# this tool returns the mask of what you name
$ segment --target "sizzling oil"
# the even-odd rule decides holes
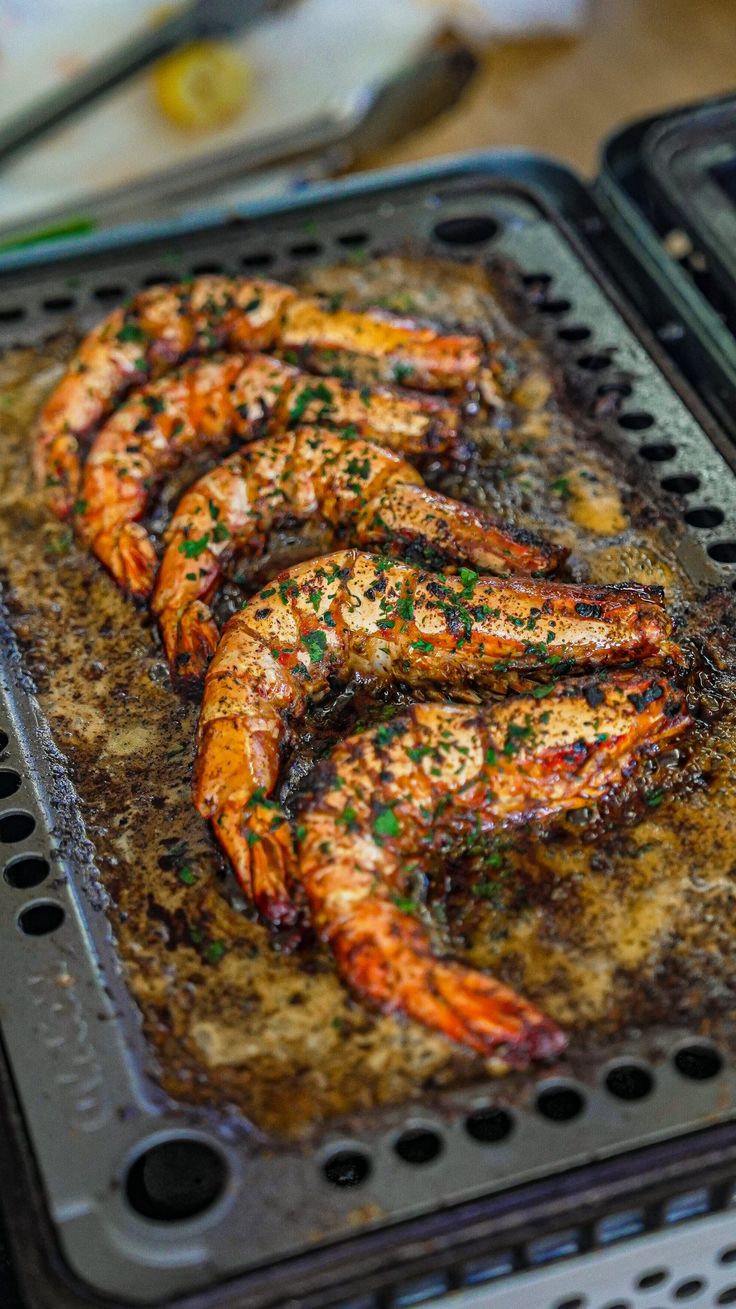
[[[569,576],[605,582],[634,580],[665,585],[670,606],[707,654],[691,688],[699,723],[686,746],[644,770],[616,808],[546,832],[499,840],[479,864],[447,872],[446,885],[433,890],[428,915],[439,940],[455,953],[501,975],[571,1030],[571,1060],[585,1064],[601,1046],[632,1032],[679,1022],[727,1040],[733,1028],[732,926],[736,885],[736,779],[731,676],[723,666],[732,644],[730,607],[721,596],[698,597],[677,560],[678,520],[653,486],[643,486],[580,416],[560,384],[556,367],[505,323],[482,269],[389,257],[367,265],[315,271],[312,284],[360,303],[376,301],[469,326],[479,324],[504,337],[514,397],[509,413],[471,421],[482,458],[467,469],[427,468],[428,481],[570,546]],[[69,529],[48,519],[30,483],[27,431],[38,404],[60,373],[74,343],[70,335],[37,352],[15,351],[0,365],[0,550],[10,617],[36,684],[40,702],[77,787],[130,988],[140,1007],[161,1086],[181,1100],[235,1108],[260,1129],[281,1136],[302,1135],[332,1116],[346,1116],[484,1076],[482,1063],[418,1026],[373,1015],[350,999],[336,978],[328,955],[313,944],[294,954],[249,917],[188,794],[197,708],[171,693],[156,634],[141,613],[123,599],[102,569],[74,545]],[[295,760],[295,777],[351,719],[317,715]],[[305,543],[282,538],[270,566],[304,554]],[[238,604],[243,592],[231,584],[223,606]],[[381,707],[358,705],[373,716]]]

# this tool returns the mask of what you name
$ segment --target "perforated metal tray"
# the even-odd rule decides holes
[[[73,792],[6,629],[1,664],[2,769],[21,779],[13,797],[0,800],[0,850],[9,879],[0,877],[0,950],[4,979],[0,1024],[7,1062],[1,1080],[9,1121],[0,1149],[20,1188],[7,1216],[16,1239],[27,1242],[32,1231],[43,1255],[42,1273],[25,1270],[38,1304],[61,1306],[101,1297],[116,1304],[182,1299],[182,1305],[406,1305],[646,1229],[670,1197],[696,1182],[710,1207],[725,1204],[736,1161],[736,1124],[731,1127],[736,1072],[716,1049],[684,1028],[649,1032],[641,1043],[610,1051],[605,1066],[574,1068],[561,1080],[530,1074],[527,1095],[495,1142],[478,1139],[473,1113],[493,1100],[493,1086],[480,1084],[428,1109],[388,1109],[345,1138],[328,1129],[316,1149],[263,1148],[233,1124],[166,1103],[145,1076],[138,1019],[123,984],[94,870],[94,849],[84,833]],[[407,175],[376,175],[254,212],[252,217],[103,246],[99,241],[49,259],[17,255],[0,281],[0,346],[40,340],[71,313],[81,328],[98,319],[101,307],[168,273],[262,268],[287,277],[299,261],[332,261],[350,248],[385,249],[410,236],[447,253],[507,254],[530,275],[548,275],[570,374],[592,400],[599,386],[624,376],[633,389],[616,437],[663,477],[695,480],[682,558],[694,579],[731,584],[736,554],[736,488],[728,444],[635,326],[616,294],[542,196],[499,176],[512,162],[476,158]],[[216,1200],[195,1217],[166,1222],[145,1217],[128,1202],[125,1185],[145,1151],[172,1139],[200,1147],[202,1185],[221,1174]],[[639,1100],[621,1099],[606,1089],[606,1072],[622,1061],[648,1070],[652,1091]],[[557,1088],[576,1106],[574,1119],[554,1121],[540,1113],[539,1091]],[[394,1146],[409,1131],[423,1132],[436,1147],[431,1161],[401,1159]],[[17,860],[33,861],[19,879]]]
[[[618,241],[605,251],[606,260],[663,346],[708,405],[731,437],[736,440],[736,339],[723,314],[730,279],[718,277],[703,259],[703,225],[696,219],[716,191],[712,178],[704,189],[697,178],[689,187],[694,213],[680,202],[686,190],[679,182],[678,195],[674,195],[675,177],[667,194],[658,183],[650,165],[651,148],[679,124],[691,122],[708,137],[712,125],[714,151],[719,151],[718,132],[722,120],[733,114],[733,96],[704,102],[644,118],[618,129],[602,145],[599,173],[594,186],[594,197]],[[682,257],[676,258],[666,239],[675,229],[682,238],[688,230],[693,244],[684,244]],[[722,213],[725,198],[719,198],[718,207]]]

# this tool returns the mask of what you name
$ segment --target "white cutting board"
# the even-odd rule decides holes
[[[399,0],[304,0],[296,7],[244,34],[234,43],[246,53],[254,74],[251,101],[240,119],[229,126],[200,135],[190,135],[167,123],[153,101],[146,73],[97,104],[74,123],[58,131],[9,166],[0,183],[0,221],[4,224],[74,202],[77,196],[104,189],[223,148],[299,124],[334,101],[351,97],[357,89],[406,64],[430,37],[441,17],[433,7]],[[160,6],[148,0],[0,0],[0,121],[139,31]]]

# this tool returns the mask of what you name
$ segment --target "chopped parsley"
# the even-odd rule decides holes
[[[320,662],[324,655],[326,649],[327,637],[325,632],[320,629],[307,633],[302,638],[302,643],[308,652],[311,664]]]
[[[117,334],[117,341],[122,343],[133,342],[140,343],[146,341],[146,336],[142,328],[136,323],[131,322],[124,324]]]
[[[409,898],[398,895],[392,895],[391,899],[394,905],[402,912],[409,914],[415,914],[419,912],[420,906],[417,902]]]
[[[204,956],[207,962],[213,964],[218,964],[226,952],[226,946],[222,941],[214,940],[208,943],[204,951]]]
[[[178,551],[186,558],[198,558],[208,546],[210,537],[208,532],[199,538],[195,538],[183,541],[179,544]]]
[[[386,807],[375,819],[373,825],[373,831],[376,836],[381,837],[394,837],[399,835],[400,831],[400,826],[399,821],[396,816],[391,807]]]

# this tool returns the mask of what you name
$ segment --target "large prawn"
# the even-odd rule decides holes
[[[399,681],[414,685],[502,685],[509,669],[542,670],[548,677],[571,667],[600,667],[627,660],[678,658],[680,651],[671,639],[672,625],[657,591],[635,586],[625,588],[569,585],[534,579],[481,579],[473,569],[445,577],[349,549],[289,570],[257,594],[227,623],[207,675],[199,722],[193,798],[201,814],[208,818],[243,887],[267,919],[274,922],[294,920],[288,885],[295,874],[291,828],[279,805],[270,798],[278,777],[281,750],[311,703],[354,674],[374,684]]]
[[[92,330],[42,409],[34,435],[34,463],[38,484],[45,489],[49,505],[58,516],[66,517],[77,498],[84,444],[91,433],[126,392],[163,373],[190,355],[207,354],[221,348],[257,350],[280,348],[293,356],[308,357],[315,372],[331,372],[336,352],[374,359],[378,379],[400,381],[418,390],[452,390],[463,386],[478,374],[484,359],[484,346],[479,336],[453,334],[378,310],[359,312],[332,308],[316,298],[299,296],[294,288],[271,281],[209,276],[174,286],[156,286],[142,292]]]
[[[143,291],[108,316],[86,336],[62,378],[45,403],[36,426],[34,440],[34,463],[37,481],[44,488],[50,508],[60,517],[67,516],[77,498],[83,449],[89,435],[126,392],[163,373],[189,355],[208,353],[224,346],[249,350],[267,348],[275,339],[284,307],[297,293],[291,288],[269,281],[212,276],[172,286],[158,285]]]
[[[338,380],[309,377],[288,364],[257,352],[249,357],[230,355],[191,362],[134,393],[107,422],[94,441],[83,472],[81,494],[74,513],[77,530],[125,590],[136,596],[149,595],[158,561],[154,545],[139,520],[162,478],[192,455],[205,448],[223,450],[235,439],[250,440],[267,430],[293,427],[316,420],[379,438],[382,443],[415,454],[460,449],[459,411],[434,397],[398,394],[386,388],[353,388]]]
[[[542,701],[526,695],[478,709],[453,705],[417,705],[380,727],[340,743],[318,771],[314,792],[300,815],[299,879],[306,893],[313,926],[332,949],[341,976],[358,997],[386,1013],[403,1013],[486,1056],[500,1056],[515,1067],[561,1050],[566,1039],[553,1022],[499,981],[436,954],[422,921],[401,907],[409,870],[422,876],[443,857],[459,851],[470,836],[474,847],[505,827],[543,819],[589,804],[617,787],[644,751],[653,752],[690,723],[683,695],[659,673],[640,672],[558,684]]]
[[[195,483],[181,499],[166,533],[167,542],[151,605],[160,622],[167,658],[175,675],[197,682],[217,646],[218,630],[208,606],[231,556],[246,549],[256,552],[268,532],[281,521],[319,518],[332,529],[334,538],[356,545],[379,545],[388,553],[407,552],[435,565],[452,561],[495,573],[548,573],[560,564],[565,554],[524,533],[498,524],[484,512],[426,489],[418,471],[400,456],[369,442],[313,427],[265,439],[236,453]]]

